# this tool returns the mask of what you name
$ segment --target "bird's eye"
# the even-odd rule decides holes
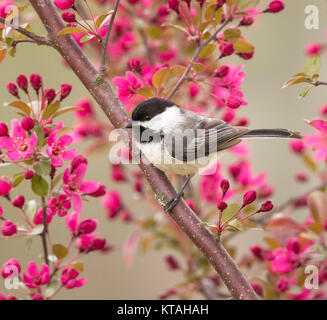
[[[147,120],[150,120],[150,116],[146,116],[145,119],[145,120],[149,121]]]

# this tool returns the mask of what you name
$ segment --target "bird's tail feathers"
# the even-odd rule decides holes
[[[302,139],[302,136],[300,132],[290,130],[286,129],[255,129],[249,131],[241,137],[244,138],[287,138]]]

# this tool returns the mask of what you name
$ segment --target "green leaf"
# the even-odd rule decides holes
[[[110,10],[108,13],[101,15],[96,18],[96,26],[99,27],[106,18],[113,13],[113,10]],[[109,19],[108,22],[109,24]]]
[[[42,197],[46,196],[48,192],[48,185],[47,181],[42,178],[41,176],[37,175],[35,175],[32,179],[31,181],[32,187],[33,192],[37,195],[41,196]]]
[[[73,34],[75,33],[80,34],[87,34],[87,32],[83,29],[80,27],[69,27],[62,29],[57,35],[57,37],[60,37],[64,35]]]
[[[206,58],[212,55],[214,52],[216,48],[216,45],[214,44],[209,44],[205,46],[201,51],[199,55],[200,58]]]
[[[38,139],[37,143],[37,147],[38,146],[42,145],[44,138],[45,137],[44,134],[43,130],[39,126],[35,126],[34,131],[36,134]]]
[[[23,174],[18,176],[14,179],[13,184],[13,186],[14,188],[18,186],[24,179],[24,175]]]
[[[306,60],[304,68],[304,72],[307,76],[311,77],[318,72],[321,66],[321,60],[320,56],[313,56],[311,57],[310,57]]]
[[[289,87],[299,83],[309,82],[308,81],[306,77],[299,77],[297,78],[293,78],[288,80],[282,87],[283,88]]]
[[[56,102],[49,104],[45,110],[43,112],[42,117],[43,119],[47,119],[51,117],[60,107],[61,105],[60,101],[56,101]]]
[[[231,42],[234,42],[240,38],[241,34],[241,33],[240,29],[236,28],[230,28],[224,31],[224,38]]]
[[[84,271],[84,263],[82,262],[74,262],[76,263],[73,263],[70,265],[79,271],[82,272]]]
[[[237,52],[246,53],[252,53],[254,50],[254,46],[250,43],[242,39],[239,39],[234,42],[234,48]]]
[[[68,112],[79,110],[83,110],[82,109],[81,107],[76,107],[72,106],[74,107],[68,107],[62,108],[53,115],[52,118],[55,118],[59,116]]]
[[[137,93],[142,96],[148,98],[153,97],[155,93],[155,91],[153,87],[147,86],[149,87],[144,87],[137,90]]]
[[[37,235],[42,234],[42,233],[44,230],[44,225],[38,225],[36,226],[27,234],[33,236]]]
[[[198,73],[200,73],[204,71],[205,71],[206,68],[205,65],[204,65],[200,63],[193,63],[192,66],[193,70]]]
[[[17,101],[15,101],[8,104],[8,106],[9,106],[13,107],[22,111],[27,115],[30,115],[31,109],[27,104],[19,100]]]
[[[153,75],[152,82],[155,88],[160,89],[164,84],[167,80],[170,74],[170,69],[168,68],[163,68],[159,70]]]
[[[79,41],[80,43],[84,43],[89,41],[95,37],[94,35],[90,34],[86,34],[86,35],[82,37]]]
[[[1,47],[0,50],[0,63],[4,60],[7,54],[7,49],[5,47]]]
[[[68,254],[69,250],[64,246],[60,244],[54,244],[53,247],[53,252],[58,259],[62,259],[66,257]]]
[[[304,91],[300,93],[299,98],[301,99],[305,97],[309,92],[313,86],[311,85],[309,85],[305,87]]]
[[[46,176],[50,174],[51,170],[51,166],[50,161],[46,160],[41,160],[40,162],[35,165],[34,165],[33,169],[34,168],[35,173],[41,176],[43,175]]]
[[[186,29],[179,25],[175,25],[170,23],[164,23],[160,26],[165,27],[173,28],[174,29],[185,33],[188,34],[188,33]]]
[[[224,211],[223,209],[222,216],[222,220],[225,221],[229,220],[236,212],[240,210],[240,206],[236,204],[230,204]]]

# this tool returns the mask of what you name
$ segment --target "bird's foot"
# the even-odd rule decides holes
[[[182,192],[183,193],[178,193],[174,198],[170,200],[165,204],[164,209],[167,212],[171,212],[175,207],[181,199],[183,197],[184,193]]]

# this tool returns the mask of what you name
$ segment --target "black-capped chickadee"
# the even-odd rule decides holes
[[[182,196],[185,188],[193,175],[197,173],[201,168],[205,167],[216,157],[218,152],[231,147],[241,142],[242,138],[292,138],[301,139],[301,135],[297,132],[285,129],[251,129],[244,127],[232,126],[221,120],[213,118],[209,118],[191,111],[183,109],[171,101],[159,98],[152,98],[138,104],[132,112],[132,122],[128,123],[125,128],[133,128],[133,139],[139,148],[150,162],[162,171],[188,176],[181,189],[175,198],[169,201],[166,211],[171,211],[176,205]]]

